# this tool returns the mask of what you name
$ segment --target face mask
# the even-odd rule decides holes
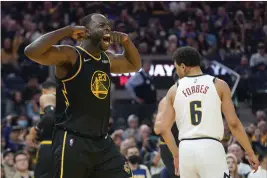
[[[131,164],[135,164],[140,163],[140,157],[136,155],[133,155],[129,157],[128,160]]]
[[[28,123],[28,121],[26,120],[19,120],[18,123],[19,126],[23,127],[27,127]]]

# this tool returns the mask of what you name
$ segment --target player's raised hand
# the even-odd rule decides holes
[[[111,32],[111,42],[114,43],[118,43],[123,44],[123,43],[128,41],[129,40],[129,36],[127,34],[120,32],[115,31]]]
[[[248,154],[248,160],[251,166],[254,171],[254,174],[258,169],[259,165],[259,161],[256,155],[254,153],[252,154]]]
[[[87,31],[86,27],[82,26],[71,26],[71,31],[72,29],[71,36],[72,38],[76,40],[80,40],[86,37],[87,35]]]

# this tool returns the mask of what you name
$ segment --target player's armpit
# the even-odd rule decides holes
[[[106,52],[107,55],[110,61],[110,65],[111,73],[123,73],[136,72],[140,69],[141,65],[141,61],[140,56],[139,54],[134,56],[127,55],[123,54],[113,54],[110,52]],[[135,62],[138,61],[140,62]]]
[[[40,64],[45,65],[54,65],[58,66],[68,63],[74,64],[78,56],[78,53],[77,53],[75,48],[71,46],[65,45],[54,45],[45,52],[40,55],[38,54],[36,54],[27,49],[28,47],[25,50],[25,55],[29,57],[32,60]]]

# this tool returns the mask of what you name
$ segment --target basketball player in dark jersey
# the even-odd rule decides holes
[[[91,14],[81,19],[81,26],[68,26],[46,34],[42,36],[26,47],[25,54],[31,59],[43,65],[56,65],[56,76],[58,84],[57,93],[63,94],[65,101],[65,108],[61,119],[57,119],[55,133],[53,140],[54,172],[54,177],[59,178],[86,178],[90,177],[105,178],[127,178],[133,175],[126,161],[116,148],[114,143],[107,133],[110,114],[110,73],[122,73],[135,72],[139,70],[141,66],[141,60],[138,51],[130,39],[127,34],[111,31],[107,18],[100,14]],[[64,37],[70,37],[81,41],[80,46],[55,45]],[[105,52],[111,43],[120,43],[124,48],[124,54],[113,54],[109,52]],[[63,101],[57,95],[56,103]]]
[[[179,176],[175,175],[174,163],[172,153],[171,153],[162,136],[160,136],[160,151],[161,157],[166,167],[162,170],[161,175],[161,177],[175,178],[179,178]],[[176,123],[174,123],[171,130],[176,142],[177,146],[179,145],[178,135],[179,133]],[[158,129],[160,126],[160,122],[157,116],[154,129],[156,134],[160,134],[159,129]],[[165,96],[159,103],[158,109],[158,113],[162,112],[164,106],[165,98]],[[174,71],[173,76],[173,78],[175,82],[178,80],[178,76]],[[167,172],[167,176],[166,174]]]
[[[37,154],[37,163],[34,172],[34,177],[37,178],[51,178],[53,175],[53,171],[52,173],[53,168],[52,147],[52,137],[54,126],[55,117],[55,113],[56,95],[55,97],[56,89],[56,83],[51,81],[47,81],[43,83],[42,88],[42,95],[40,98],[40,121],[36,126],[31,129],[30,134],[31,137],[34,142],[38,140],[40,142],[40,146],[39,150]]]

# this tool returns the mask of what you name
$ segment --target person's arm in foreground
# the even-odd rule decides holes
[[[173,106],[175,96],[177,87],[176,85],[173,85],[169,90],[166,96],[165,102],[163,107],[163,111],[160,113],[159,114],[159,120],[163,120],[164,118],[164,122],[161,122],[161,124],[160,133],[172,154],[174,158],[175,174],[178,175],[179,173],[178,164],[178,158],[179,154],[177,145],[175,141],[175,139],[171,131],[171,129],[175,121],[175,112]]]
[[[163,111],[166,101],[166,97],[165,97],[159,102],[158,107],[158,111],[155,122],[154,126],[154,130],[155,134],[159,135],[161,132],[161,123],[162,121],[160,115],[161,117],[161,114]]]
[[[249,158],[249,162],[251,166],[255,171],[256,172],[258,168],[259,164],[259,162],[256,156],[255,155],[250,143],[248,137],[242,124],[238,118],[236,114],[234,106],[231,97],[231,92],[229,87],[226,82],[222,81],[223,80],[216,79],[215,85],[218,91],[221,98],[222,104],[222,111],[225,117],[228,124],[230,130],[233,135],[245,150],[248,154]]]

